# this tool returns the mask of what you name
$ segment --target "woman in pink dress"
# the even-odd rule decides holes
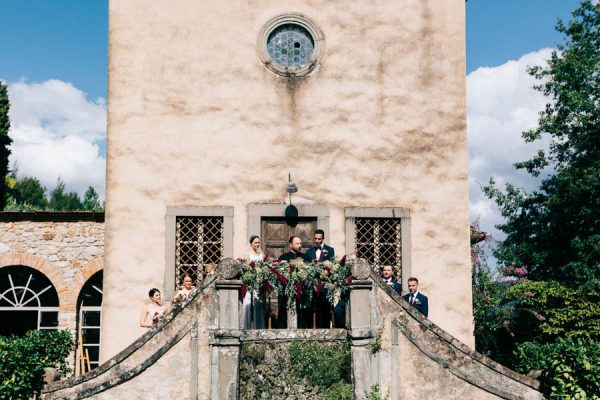
[[[162,305],[162,300],[161,293],[157,288],[152,288],[149,293],[150,304],[146,305],[143,309],[140,318],[140,326],[143,327],[150,328],[157,324],[160,319],[164,317],[167,312],[167,308]]]

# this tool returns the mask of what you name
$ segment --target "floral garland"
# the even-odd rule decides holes
[[[333,305],[338,298],[347,291],[348,283],[352,281],[349,275],[349,267],[346,263],[344,256],[339,262],[335,258],[329,261],[319,262],[315,260],[311,262],[307,262],[299,258],[291,261],[286,261],[275,259],[270,259],[266,255],[263,260],[248,262],[243,270],[242,279],[244,285],[242,292],[242,298],[247,290],[254,292],[268,295],[272,292],[286,296],[288,308],[293,312],[297,303],[303,308],[307,308],[316,294],[318,296],[325,291],[328,300]]]

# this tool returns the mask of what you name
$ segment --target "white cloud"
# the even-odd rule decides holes
[[[91,184],[104,199],[105,183],[105,160],[100,154],[98,143],[106,139],[106,109],[104,99],[100,98],[95,101],[87,100],[86,94],[69,83],[57,80],[49,80],[41,83],[29,82],[23,80],[9,85],[8,90],[11,105],[10,114],[11,126],[10,135],[13,140],[10,159],[11,165],[17,164],[19,176],[35,176],[50,190],[54,187],[59,176],[65,182],[67,191],[76,191],[82,195]]]
[[[487,183],[490,177],[494,177],[497,183],[501,186],[508,182],[527,189],[534,189],[540,181],[521,171],[516,171],[513,166],[515,162],[528,160],[541,148],[547,148],[548,142],[542,141],[526,144],[520,134],[536,126],[539,112],[543,109],[548,99],[532,88],[537,81],[527,73],[527,66],[543,65],[550,56],[553,49],[544,49],[524,55],[518,60],[511,60],[499,66],[479,68],[467,76],[468,116],[469,170],[470,210],[472,219],[479,218],[481,228],[500,240],[503,236],[493,226],[503,221],[494,202],[484,197],[479,185]]]

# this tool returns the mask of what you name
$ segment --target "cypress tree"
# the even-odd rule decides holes
[[[6,177],[8,174],[9,156],[11,153],[9,146],[11,145],[12,141],[8,134],[10,126],[9,113],[10,105],[7,90],[7,85],[0,81],[0,210],[4,210],[6,203],[8,187],[6,181]]]

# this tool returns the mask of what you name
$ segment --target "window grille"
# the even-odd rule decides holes
[[[99,365],[100,341],[100,324],[102,311],[101,307],[103,295],[103,271],[98,271],[85,283],[80,293],[78,302],[79,307],[78,331],[82,341],[82,347],[79,351],[88,351],[90,365],[92,370]],[[77,347],[81,344],[77,340]]]
[[[0,336],[7,336],[12,335],[23,336],[29,330],[57,329],[59,305],[58,294],[49,279],[42,273],[29,267],[16,265],[0,268],[0,321]]]
[[[394,267],[394,274],[399,281],[401,281],[402,262],[401,253],[402,249],[401,234],[401,218],[356,218],[355,222],[356,256],[367,260],[378,273],[384,265],[390,265]]]
[[[187,216],[176,218],[176,277],[175,284],[176,288],[180,287],[183,282],[183,276],[187,274],[191,277],[195,285],[199,285],[207,274],[215,268],[217,263],[221,260],[223,253],[223,246],[224,230],[223,217],[202,217]]]

